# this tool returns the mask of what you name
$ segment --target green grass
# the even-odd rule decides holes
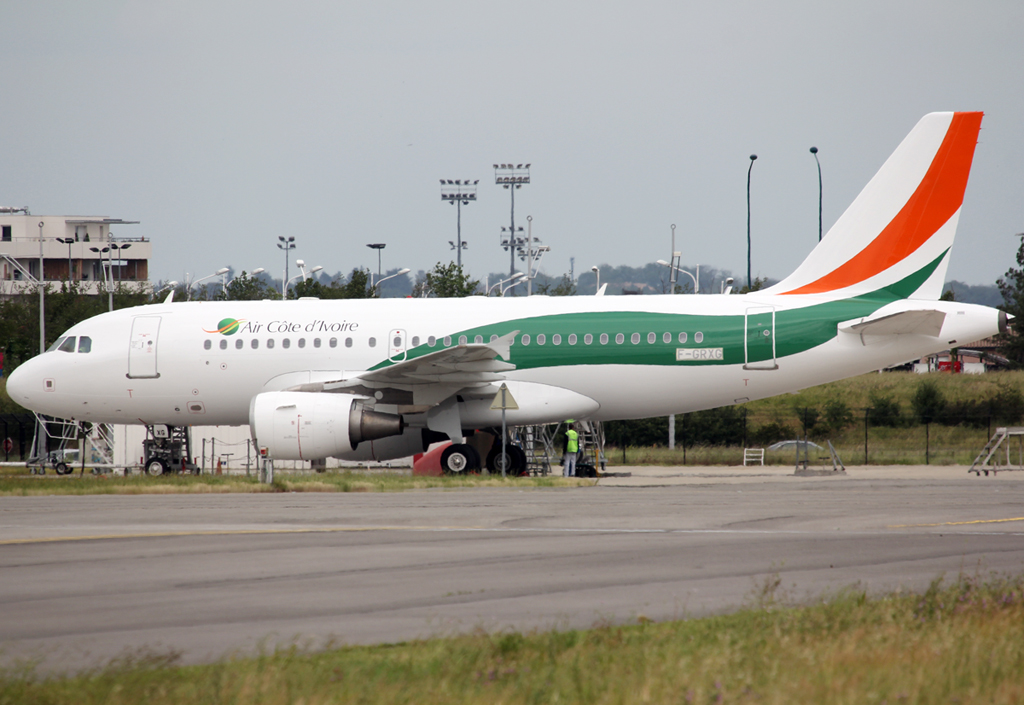
[[[787,608],[779,604],[779,578],[775,574],[754,589],[749,608],[724,616],[656,624],[640,616],[635,625],[598,627],[590,630],[486,634],[378,646],[333,648],[316,654],[290,648],[252,658],[233,657],[210,665],[175,667],[175,654],[146,654],[72,677],[45,677],[30,666],[0,672],[0,704],[183,703],[263,704],[294,703],[610,703],[1020,703],[1024,698],[1024,581],[1021,577],[961,578],[943,586],[937,579],[924,595],[895,594],[873,599],[856,587],[803,607]]]
[[[397,474],[344,472],[340,473],[306,474],[276,472],[273,485],[261,484],[255,477],[233,476],[163,476],[155,478],[141,475],[119,476],[86,474],[83,478],[77,474],[58,477],[51,473],[46,476],[0,476],[0,496],[90,495],[103,494],[191,494],[301,492],[378,492],[436,488],[447,489],[478,487],[570,487],[592,485],[595,480],[546,476],[503,479],[499,476],[475,475],[436,477],[417,477]]]

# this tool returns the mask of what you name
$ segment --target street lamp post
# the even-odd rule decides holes
[[[121,254],[118,254],[118,272],[117,279],[118,289],[120,289],[120,283],[122,279],[121,274],[125,260],[122,259],[123,251],[131,247],[131,243],[118,244],[111,242],[110,244],[111,252],[111,256],[120,249]],[[113,288],[113,280],[112,282],[111,288]],[[113,274],[111,278],[113,279]]]
[[[690,277],[694,284],[694,294],[699,294],[699,264],[696,268],[696,276],[684,269],[664,260],[657,260],[657,264],[669,267],[675,272],[685,274]],[[673,288],[673,294],[674,292],[674,286]]]
[[[500,281],[495,284],[488,287],[485,296],[489,296],[491,292],[497,288],[500,295],[503,295],[504,290],[501,286],[509,282],[515,281],[518,283],[527,276],[527,275],[522,272],[516,272],[512,277]]]
[[[219,269],[212,274],[193,281],[188,285],[187,300],[191,301],[192,288],[201,282],[218,276],[222,276],[231,270],[227,267]]]
[[[285,237],[279,236],[278,248],[284,251],[285,266],[282,290],[282,300],[287,300],[288,274],[288,256],[289,250],[295,249],[296,245],[294,236]]]
[[[69,237],[63,238],[59,237],[55,240],[68,246],[68,282],[67,286],[70,291],[70,283],[73,277],[72,270],[72,250],[71,245],[75,242],[74,238]]]
[[[595,294],[596,296],[600,291],[600,269],[596,266],[592,266],[591,271],[595,273],[596,277]]]
[[[475,201],[477,197],[477,188],[478,180],[450,180],[441,179],[441,199],[457,206],[457,242],[453,243],[449,241],[450,246],[457,251],[457,264],[461,269],[461,252],[469,245],[461,240],[461,205],[468,205],[471,201]]]
[[[817,166],[819,181],[819,243],[822,238],[822,177],[820,163],[818,156],[818,149],[816,146],[812,146],[809,151],[814,155]]]
[[[40,354],[45,353],[45,289],[44,266],[43,233],[44,221],[38,222],[40,250],[39,248],[39,316],[40,338]]]
[[[385,281],[407,274],[411,271],[409,268],[402,268],[396,273],[380,279],[378,279],[377,283],[373,285],[372,289],[377,291],[379,297],[379,288],[381,284]]]
[[[109,264],[104,268],[103,255],[110,252],[110,246],[101,249],[94,247],[89,247],[90,251],[100,254],[101,271],[103,275],[104,288],[106,288],[108,295],[108,310],[113,311],[113,304],[112,293],[113,289],[108,277]]]
[[[381,251],[386,247],[386,243],[371,243],[366,245],[368,248],[376,250],[378,255],[378,281],[381,277]],[[371,290],[373,286],[373,284],[371,280]],[[372,273],[371,278],[372,280]]]
[[[510,250],[510,277],[515,273],[515,259],[517,243],[517,239],[514,216],[515,191],[524,185],[530,183],[530,163],[516,165],[508,163],[506,164],[494,164],[495,176],[495,183],[501,185],[506,189],[510,190],[511,198],[510,225],[507,241],[502,242],[502,246]]]
[[[747,243],[748,247],[747,264],[747,272],[748,290],[752,290],[751,265],[751,243],[750,226],[751,222],[750,209],[750,194],[751,174],[753,163],[757,158],[757,154],[750,154],[750,165],[748,168],[747,191]]]

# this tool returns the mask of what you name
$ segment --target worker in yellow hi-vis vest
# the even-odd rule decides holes
[[[565,445],[563,459],[563,476],[570,477],[575,476],[575,472],[577,456],[579,449],[579,435],[574,426],[574,419],[566,420]]]

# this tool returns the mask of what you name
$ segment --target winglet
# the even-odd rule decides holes
[[[510,348],[514,341],[515,337],[519,334],[520,330],[515,330],[485,345],[492,350],[505,361],[508,361],[510,354]]]
[[[940,257],[943,261],[911,297],[937,299],[940,295],[983,116],[981,112],[931,113],[922,118],[817,246],[792,275],[766,291],[786,295],[839,293],[849,295],[876,290],[907,277]]]

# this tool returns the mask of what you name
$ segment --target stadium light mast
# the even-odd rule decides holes
[[[378,281],[380,281],[382,272],[381,267],[381,251],[386,247],[386,243],[370,243],[366,245],[368,248],[376,250],[378,255]],[[372,271],[371,274],[371,290],[373,286],[372,275]]]
[[[282,282],[282,300],[287,300],[288,276],[288,259],[289,251],[296,248],[294,235],[287,238],[283,236],[278,236],[279,241],[276,246],[283,251],[285,264],[284,275]]]
[[[751,221],[750,210],[750,198],[751,176],[752,167],[754,162],[757,158],[757,154],[750,154],[750,166],[748,167],[747,190],[747,273],[747,280],[748,292],[753,290],[751,274],[751,244],[750,225]]]
[[[461,205],[467,205],[472,201],[477,201],[477,185],[479,180],[449,180],[441,179],[441,200],[457,206],[457,242],[448,241],[452,249],[457,250],[457,265],[461,268],[461,256],[462,250],[467,248],[468,244],[463,242],[461,236]]]
[[[510,252],[510,276],[515,275],[515,258],[517,248],[520,244],[521,236],[517,236],[517,232],[522,232],[522,227],[516,230],[514,217],[515,191],[519,189],[525,184],[530,184],[530,164],[519,164],[505,163],[503,164],[494,164],[495,176],[495,183],[510,191],[511,197],[510,225],[507,239],[501,240],[501,246]]]

